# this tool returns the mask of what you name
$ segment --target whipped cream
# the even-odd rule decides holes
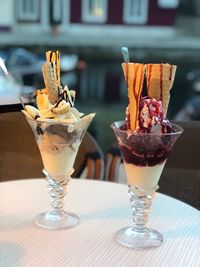
[[[149,97],[142,97],[140,101],[139,110],[139,116],[138,120],[139,120],[138,126],[136,130],[137,132],[148,133],[153,133],[157,134],[162,133],[167,133],[172,131],[172,127],[169,121],[164,116],[164,112],[162,104],[162,101]]]
[[[63,95],[62,95],[60,96],[55,104],[51,104],[48,98],[48,92],[43,90],[37,90],[37,92],[36,101],[38,109],[30,105],[25,105],[25,110],[21,110],[28,118],[43,122],[43,121],[52,122],[66,123],[67,124],[73,123],[78,121],[82,118],[84,114],[79,112],[74,106],[75,96],[75,92],[69,90],[66,86],[63,90],[63,94],[64,94],[65,92],[68,97],[69,98],[63,98],[62,100]],[[72,98],[73,95],[73,100]]]
[[[142,97],[140,100],[139,108],[138,113],[138,123],[135,132],[140,133],[155,133],[153,134],[169,133],[173,131],[172,128],[171,124],[169,120],[165,118],[162,102],[162,101],[149,97]],[[126,128],[130,130],[130,119],[129,110],[127,106],[126,113]]]

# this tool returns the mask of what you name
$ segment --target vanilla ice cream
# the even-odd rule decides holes
[[[165,162],[158,164],[154,166],[139,166],[129,163],[124,162],[124,165],[127,177],[128,183],[130,185],[141,188],[148,191],[148,189],[153,188],[158,184],[160,177],[161,174],[165,165]]]

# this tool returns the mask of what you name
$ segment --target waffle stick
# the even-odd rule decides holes
[[[171,80],[163,80],[163,92],[162,103],[165,116],[166,116],[168,109],[168,107],[170,99],[170,91],[172,87],[173,83]]]
[[[176,70],[176,66],[168,64],[147,64],[146,66],[147,86],[148,96],[156,99],[157,100],[161,100],[162,102],[165,115],[166,115],[168,108],[170,97],[170,91],[172,87],[175,75]]]
[[[151,78],[150,81],[149,85],[147,85],[147,90],[148,96],[153,98],[157,100],[160,100],[160,89],[159,91],[160,85],[160,79]],[[148,81],[148,78],[147,79]]]
[[[48,92],[48,97],[51,104],[55,104],[58,100],[59,90],[59,86],[60,88],[57,78],[56,71],[56,67],[55,62],[53,63],[46,63],[42,66],[42,70],[44,79],[45,87],[47,88]]]
[[[123,63],[122,66],[128,90],[128,94],[129,102],[128,108],[130,116],[130,130],[134,132],[138,125],[138,115],[140,99],[143,86],[144,74],[144,64],[134,63]]]
[[[56,69],[56,73],[59,86],[61,84],[60,77],[60,55],[59,51],[47,51],[46,54],[46,58],[47,62],[49,62],[54,63],[55,61]]]

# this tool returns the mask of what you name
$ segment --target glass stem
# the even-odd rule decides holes
[[[49,194],[51,197],[51,206],[52,208],[50,212],[53,215],[62,215],[64,212],[64,198],[66,194],[67,190],[67,186],[69,181],[69,179],[65,179],[62,181],[57,181],[48,176],[47,178],[49,187],[50,189]]]
[[[134,231],[141,232],[145,232],[146,230],[146,225],[148,220],[148,216],[151,209],[152,201],[155,195],[155,193],[144,195],[146,196],[136,196],[130,185],[129,187],[129,192],[131,205],[133,218],[133,227]]]

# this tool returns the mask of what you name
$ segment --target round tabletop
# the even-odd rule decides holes
[[[131,224],[131,209],[129,204],[128,189],[126,185],[106,182],[102,181],[84,180],[73,179],[70,183],[68,193],[65,200],[66,206],[66,210],[76,213],[80,218],[80,223],[76,226],[69,229],[53,231],[40,228],[34,224],[34,218],[37,214],[48,210],[50,203],[50,198],[48,194],[47,182],[43,179],[30,179],[7,182],[0,183],[0,267],[17,266],[42,266],[55,267],[65,266],[70,267],[95,266],[138,266],[168,266],[200,266],[200,212],[188,205],[182,202],[167,196],[158,193],[154,201],[148,224],[151,227],[162,233],[164,237],[164,243],[158,248],[139,250],[135,250],[123,247],[116,242],[115,237],[116,230]]]

